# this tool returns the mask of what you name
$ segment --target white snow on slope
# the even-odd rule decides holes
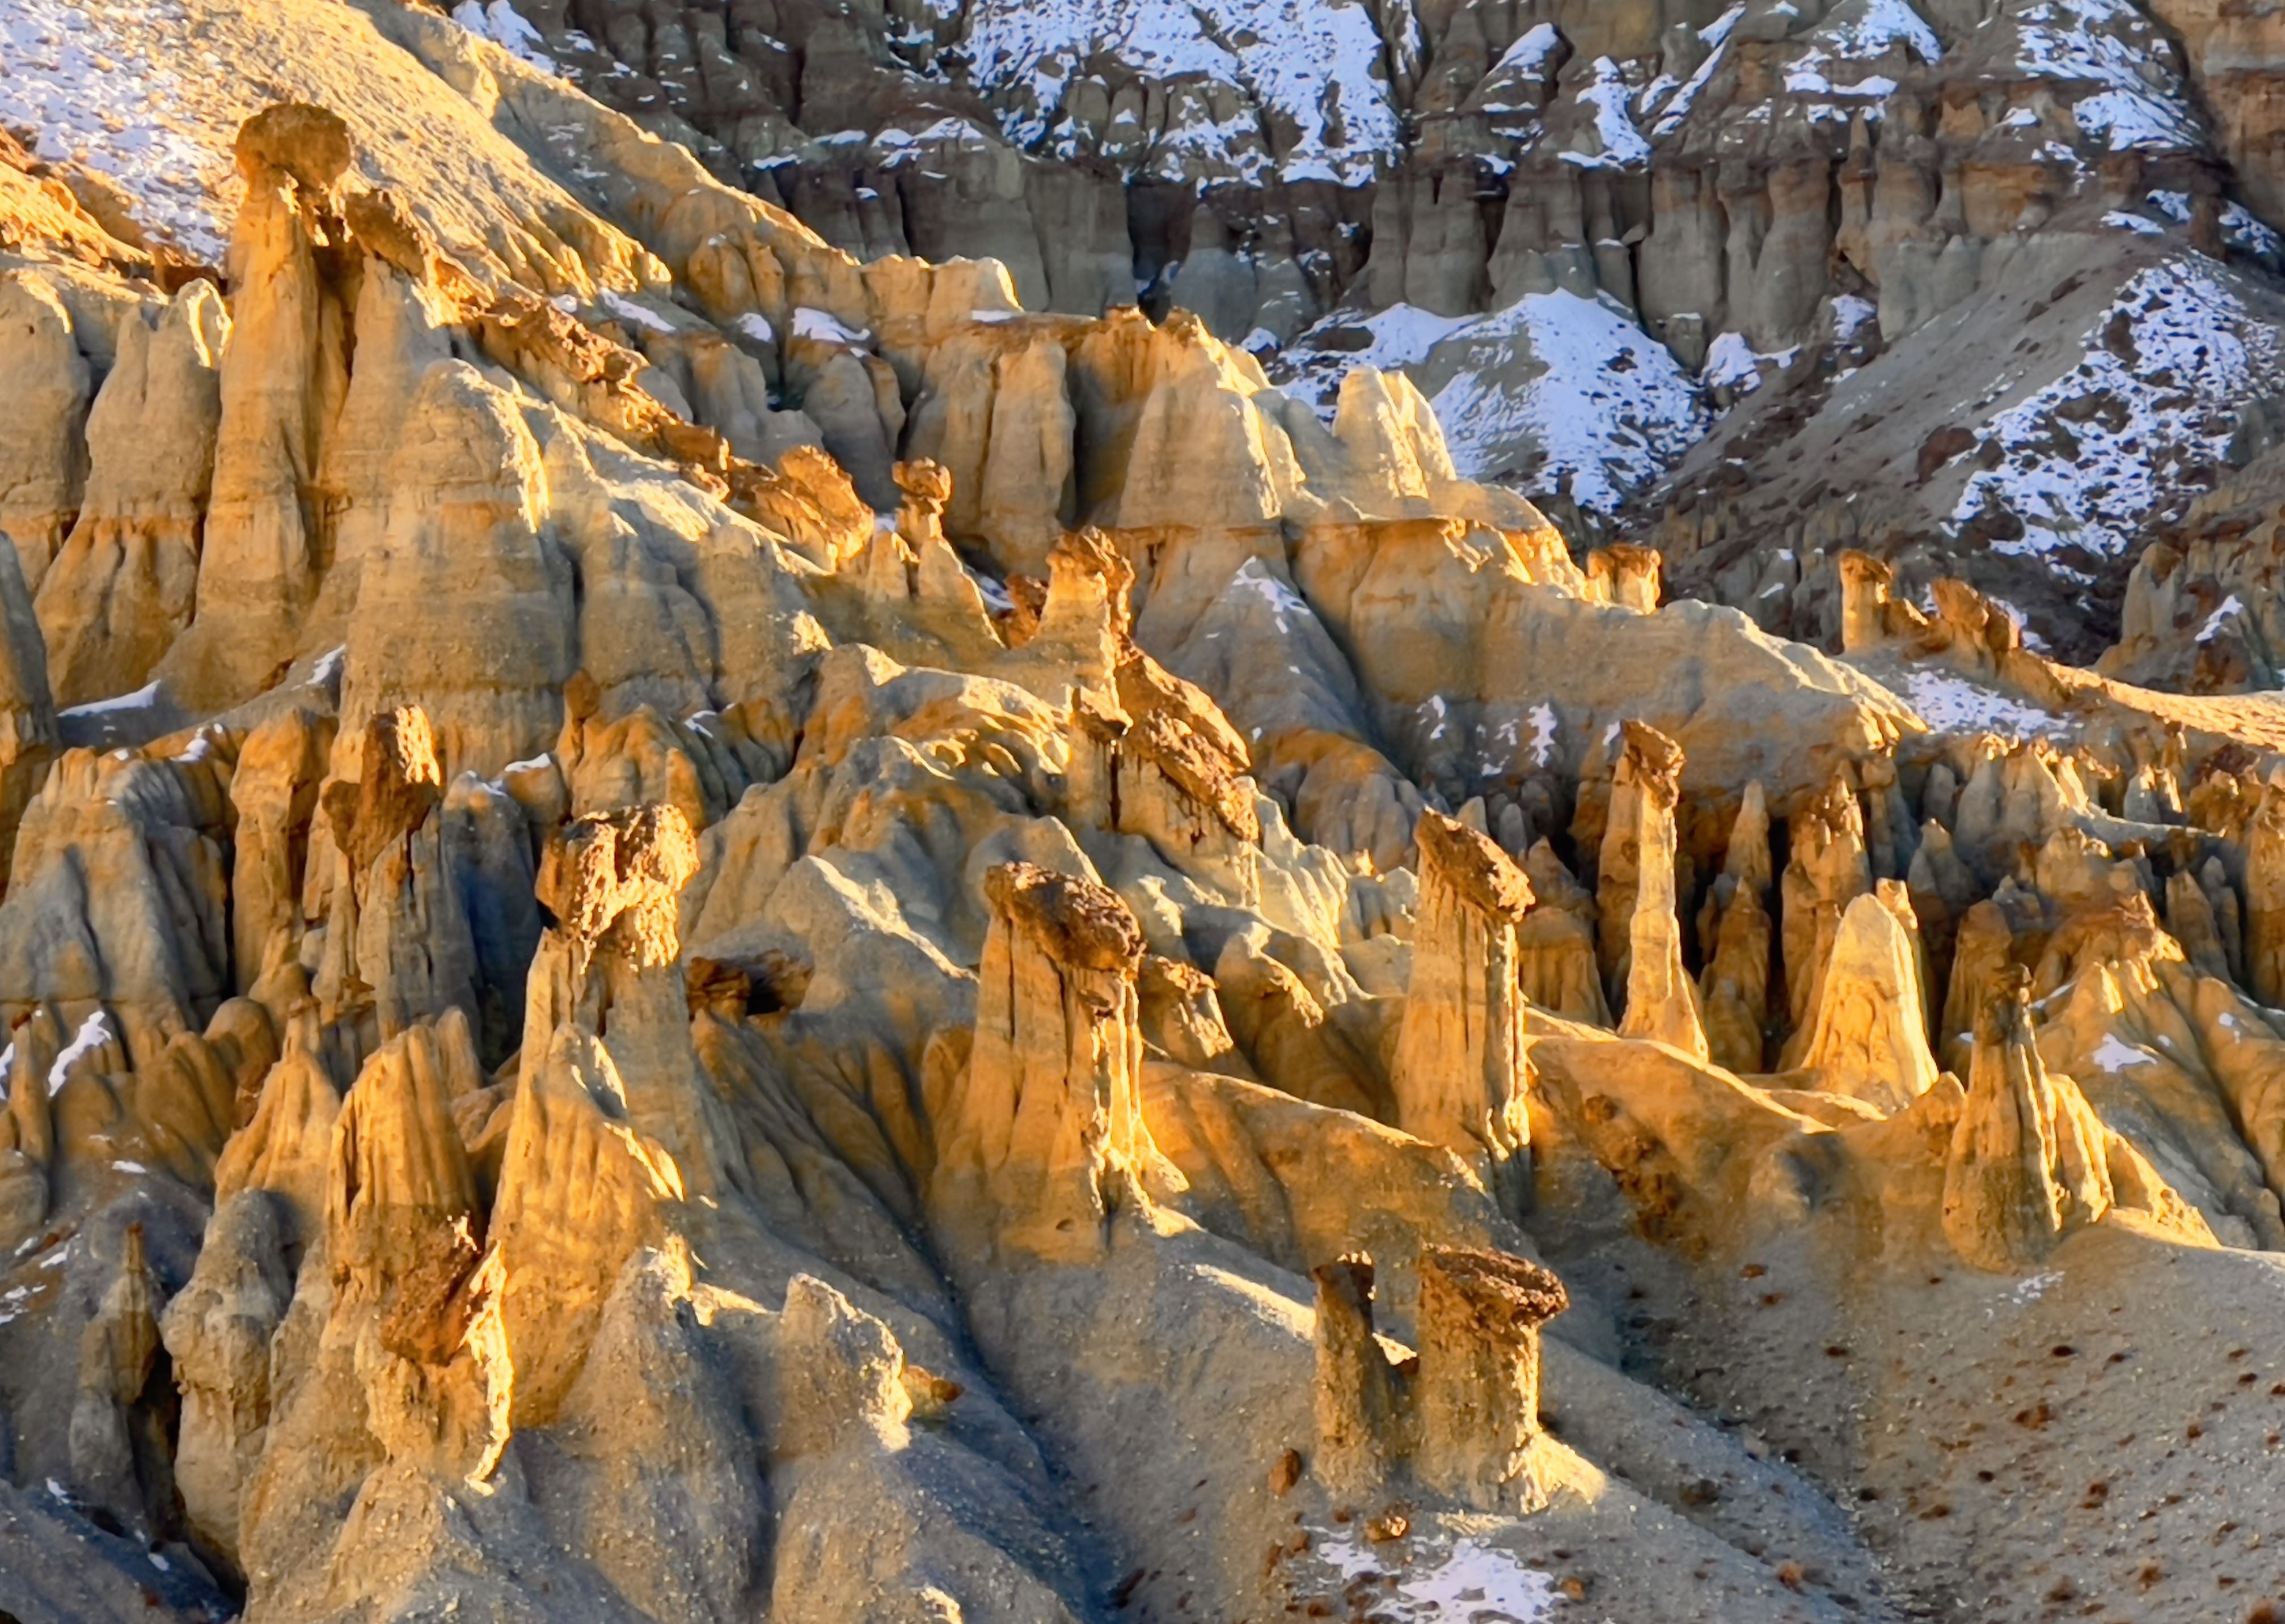
[[[127,4],[122,0],[0,0],[0,123],[28,133],[35,155],[51,161],[77,161],[110,177],[137,200],[139,223],[200,259],[218,263],[226,241],[210,198],[231,176],[230,155],[209,146],[171,113],[184,97],[161,25],[186,23],[186,12],[171,0]],[[195,63],[184,62],[182,71],[199,71]]]
[[[1941,60],[1942,47],[1935,32],[1908,0],[1852,0],[1832,10],[1818,26],[1814,36],[1847,58],[1859,59],[1880,58],[1900,44],[1930,65]]]
[[[1352,1582],[1375,1583],[1370,1616],[1401,1624],[1461,1624],[1467,1620],[1505,1624],[1536,1624],[1554,1617],[1557,1590],[1552,1575],[1527,1566],[1508,1552],[1463,1536],[1446,1552],[1422,1538],[1413,1541],[1409,1561],[1394,1549],[1386,1554],[1365,1547],[1354,1531],[1319,1536],[1314,1554]]]
[[[68,1045],[60,1051],[51,1064],[46,1082],[47,1091],[51,1097],[61,1091],[68,1080],[73,1067],[78,1061],[99,1048],[114,1037],[107,1015],[99,1008],[87,1016]]]
[[[2115,1032],[2107,1032],[2091,1057],[2095,1064],[2107,1073],[2115,1075],[2125,1070],[2158,1063],[2155,1056],[2142,1048],[2127,1044]]]
[[[1831,12],[1810,35],[1810,49],[1787,67],[1786,89],[1796,95],[1885,97],[1897,88],[1895,79],[1866,72],[1873,64],[1891,59],[1900,50],[1930,65],[1941,59],[1942,47],[1935,32],[1906,0],[1851,0]]]
[[[993,96],[1009,140],[1030,148],[1050,137],[1066,90],[1093,59],[1163,84],[1201,79],[1239,88],[1247,105],[1237,119],[1194,130],[1191,151],[1245,179],[1262,179],[1272,164],[1285,179],[1330,177],[1351,184],[1372,178],[1400,145],[1400,124],[1382,63],[1382,47],[1370,12],[1356,0],[980,0],[970,12],[963,41],[975,82]],[[1283,115],[1299,134],[1290,151],[1269,157],[1263,132],[1268,114]],[[1179,179],[1182,143],[1163,141],[1151,169]],[[1056,145],[1070,140],[1066,125]]]
[[[1534,79],[1543,75],[1548,61],[1563,44],[1562,36],[1552,23],[1542,21],[1519,35],[1503,54],[1486,77],[1496,77],[1512,71]]]
[[[1972,475],[1951,517],[1967,522],[1996,498],[2024,524],[2022,537],[1992,542],[1992,551],[2016,555],[2045,553],[2073,543],[2099,556],[2120,555],[2164,494],[2161,478],[2178,459],[2219,462],[2234,428],[2226,409],[2235,403],[2285,387],[2285,344],[2236,296],[2229,272],[2199,255],[2146,270],[2131,279],[2086,337],[2085,358],[2076,370],[1990,422],[2004,452],[1999,467]],[[2131,343],[2132,359],[2113,351],[2114,331]]]
[[[2203,133],[2187,96],[2172,46],[2128,0],[2044,0],[2018,14],[2017,67],[2046,79],[2084,83],[2093,92],[2075,104],[2073,114],[2087,135],[2106,140],[2109,149],[2195,147],[2203,144]]]
[[[1709,423],[1692,380],[1668,351],[1614,304],[1561,291],[1526,297],[1505,309],[1480,317],[1444,318],[1410,305],[1394,305],[1360,321],[1344,319],[1337,331],[1351,344],[1361,331],[1370,341],[1359,348],[1314,349],[1307,333],[1285,356],[1277,377],[1289,394],[1308,402],[1330,423],[1341,377],[1359,365],[1408,373],[1431,396],[1457,471],[1462,477],[1500,480],[1537,495],[1568,488],[1580,505],[1604,513],[1616,508],[1626,492],[1653,480],[1703,435]]]
[[[1488,353],[1462,369],[1431,398],[1459,475],[1483,479],[1528,472],[1527,488],[1545,494],[1567,487],[1582,507],[1606,513],[1617,508],[1625,493],[1653,480],[1701,436],[1708,424],[1695,387],[1671,354],[1613,304],[1560,291],[1534,295],[1462,326],[1443,342]],[[1518,378],[1518,349],[1526,349],[1542,368],[1535,376]]]
[[[1248,558],[1233,577],[1225,591],[1252,592],[1266,600],[1276,631],[1282,634],[1292,631],[1292,616],[1314,614],[1304,600],[1289,587],[1268,574],[1258,558]]]
[[[544,50],[545,41],[536,27],[516,10],[511,0],[463,0],[452,10],[452,20],[471,33],[498,43],[513,57],[552,75],[559,72],[556,63]]]
[[[1914,710],[1936,732],[1995,734],[2013,741],[2069,734],[2069,725],[2050,713],[2022,703],[1951,672],[1925,668],[1912,671],[1906,679],[1907,697]]]
[[[1606,55],[1594,62],[1594,79],[1578,90],[1578,100],[1595,108],[1593,126],[1600,150],[1594,153],[1566,153],[1565,159],[1586,165],[1604,163],[1629,164],[1647,161],[1651,154],[1651,145],[1628,116],[1631,95],[1618,64]]]

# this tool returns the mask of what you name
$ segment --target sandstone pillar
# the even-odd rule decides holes
[[[1489,1173],[1494,1188],[1511,1202],[1519,1200],[1527,1169],[1529,1130],[1524,1101],[1529,1080],[1524,1005],[1519,984],[1517,932],[1533,897],[1522,871],[1488,836],[1432,811],[1424,811],[1415,831],[1419,857],[1420,896],[1409,988],[1391,1071],[1398,1126],[1428,1142],[1442,1145]]]

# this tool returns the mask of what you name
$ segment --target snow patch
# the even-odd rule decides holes
[[[1011,615],[1016,609],[1015,600],[1001,582],[979,571],[963,565],[963,569],[989,609],[996,613]]]
[[[1423,1537],[1413,1540],[1409,1561],[1396,1552],[1366,1549],[1355,1532],[1346,1530],[1337,1534],[1319,1534],[1314,1554],[1353,1584],[1369,1575],[1384,1576],[1371,1616],[1402,1624],[1428,1624],[1428,1620],[1501,1620],[1503,1624],[1535,1624],[1554,1617],[1557,1592],[1553,1576],[1527,1566],[1508,1552],[1466,1537],[1458,1538],[1447,1552]]]
[[[2157,1064],[2157,1059],[2147,1051],[2126,1043],[2114,1032],[2107,1032],[2091,1056],[2092,1062],[2108,1074],[2113,1075],[2135,1067]]]
[[[1920,668],[1906,677],[1907,697],[1913,709],[1936,732],[1992,734],[2017,742],[2031,737],[2052,737],[2067,731],[2066,723],[2050,713],[2019,702],[1951,672]]]
[[[1578,90],[1577,100],[1595,109],[1594,129],[1600,150],[1595,153],[1565,153],[1562,157],[1589,168],[1606,163],[1621,165],[1648,161],[1652,145],[1632,122],[1628,110],[1631,97],[1618,63],[1608,56],[1598,58],[1593,65],[1594,79]]]
[[[35,155],[51,161],[76,161],[109,177],[137,200],[138,222],[154,235],[170,239],[200,260],[220,263],[226,235],[211,200],[232,174],[231,155],[198,134],[174,110],[189,99],[175,70],[173,47],[191,20],[177,0],[0,0],[0,123],[29,129]]]
[[[2227,620],[2234,616],[2242,616],[2244,612],[2244,606],[2239,598],[2234,593],[2226,597],[2203,624],[2194,641],[2200,644],[2206,643],[2219,634]]]
[[[1559,718],[1548,702],[1541,702],[1527,713],[1535,729],[1529,747],[1534,765],[1543,769],[1551,763],[1559,724]]]
[[[59,718],[91,718],[152,708],[158,702],[161,685],[155,680],[130,693],[60,710]]]
[[[1248,558],[1230,579],[1224,592],[1252,592],[1268,601],[1276,632],[1286,634],[1293,630],[1290,616],[1312,613],[1305,601],[1292,589],[1269,574],[1258,558]]]
[[[51,1098],[65,1087],[74,1064],[113,1039],[114,1035],[107,1016],[100,1008],[87,1016],[68,1045],[59,1052],[49,1072],[46,1085]]]
[[[1502,55],[1487,77],[1495,77],[1512,73],[1531,78],[1543,78],[1548,63],[1564,43],[1560,35],[1552,23],[1542,21],[1519,36]]]
[[[1834,297],[1833,307],[1835,337],[1841,343],[1850,342],[1878,320],[1878,307],[1872,302],[1849,294]]]
[[[792,325],[794,335],[797,338],[854,346],[863,345],[870,341],[870,332],[851,329],[829,313],[809,307],[797,307],[793,313]]]
[[[462,0],[452,11],[452,20],[470,33],[493,42],[516,59],[551,75],[559,74],[557,65],[543,48],[546,42],[537,28],[507,0],[492,0],[487,4],[476,0]]]
[[[2188,256],[2137,272],[2085,337],[2084,360],[2071,373],[1991,420],[1987,429],[2003,449],[1999,466],[1971,475],[1951,517],[1962,523],[1997,503],[2024,526],[2022,537],[1991,541],[1992,552],[2037,556],[2075,544],[2093,555],[2116,557],[2130,550],[2143,522],[2163,499],[2165,471],[2188,463],[2221,464],[2234,429],[2232,405],[2285,388],[2285,344],[2234,290],[2234,273],[2203,256]]]
[[[611,289],[599,289],[599,300],[610,313],[621,321],[656,333],[671,334],[675,330],[671,323],[641,304]]]
[[[2038,1299],[2050,1289],[2064,1278],[2062,1271],[2048,1271],[2029,1277],[2008,1289],[2003,1295],[2004,1300],[2017,1307],[2026,1306]]]
[[[1702,378],[1708,386],[1734,388],[1749,393],[1758,388],[1762,377],[1762,364],[1770,363],[1780,369],[1790,365],[1799,354],[1798,347],[1778,352],[1764,353],[1755,351],[1742,333],[1726,332],[1717,335],[1709,345]]]

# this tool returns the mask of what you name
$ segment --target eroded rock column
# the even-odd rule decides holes
[[[1803,1064],[1819,1072],[1819,1087],[1892,1111],[1901,1110],[1935,1084],[1939,1071],[1928,1041],[1928,1021],[1912,936],[1892,906],[1878,894],[1866,894],[1849,903],[1823,971],[1818,1006],[1812,1016]]]
[[[1630,914],[1627,922],[1626,1002],[1619,1027],[1621,1036],[1664,1041],[1702,1063],[1710,1057],[1696,989],[1684,967],[1676,889],[1676,818],[1684,756],[1673,741],[1644,724],[1624,722],[1624,749],[1614,779],[1612,821],[1603,843],[1606,855],[1616,845],[1630,862],[1636,875]]]
[[[2097,1221],[2112,1204],[2113,1194],[2105,1150],[2105,1129],[2071,1079],[2048,1074],[2036,1045],[2030,1021],[2025,970],[2011,966],[1977,1016],[1966,1104],[1953,1134],[1945,1173],[1942,1220],[1944,1232],[1962,1258],[1977,1267],[2005,1273],[2038,1264],[2069,1230]]]
[[[1098,883],[1014,862],[993,870],[985,883],[990,920],[981,961],[974,1042],[968,1068],[939,1123],[938,1157],[928,1195],[931,1218],[959,1254],[972,1259],[1010,1251],[1061,1261],[1088,1261],[1102,1254],[1111,1214],[1144,1199],[1144,1182],[1160,1176],[1158,1154],[1142,1116],[1139,1087],[1143,1049],[1135,983],[1145,941],[1125,902]]]
[[[1373,1308],[1375,1271],[1370,1257],[1353,1254],[1312,1270],[1316,1285],[1315,1411],[1318,1441],[1313,1469],[1335,1495],[1360,1497],[1405,1475],[1427,1492],[1480,1510],[1525,1511],[1543,1502],[1529,1458],[1536,1436],[1542,1326],[1568,1306],[1567,1292],[1558,1276],[1528,1260],[1496,1251],[1462,1246],[1431,1246],[1420,1253],[1417,1360],[1393,1366],[1377,1338]]]
[[[1506,1201],[1519,1203],[1528,1173],[1529,1127],[1524,1102],[1529,1080],[1524,1002],[1519,987],[1517,930],[1532,903],[1532,888],[1521,870],[1488,836],[1433,811],[1424,811],[1416,828],[1420,888],[1410,983],[1391,1073],[1398,1126],[1428,1142],[1444,1146],[1488,1173]]]

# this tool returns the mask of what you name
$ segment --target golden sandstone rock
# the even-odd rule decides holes
[[[1415,837],[1421,853],[1422,894],[1413,949],[1413,967],[1390,1076],[1398,1126],[1481,1166],[1494,1186],[1515,1201],[1527,1179],[1530,1128],[1526,1103],[1530,1078],[1526,1012],[1519,987],[1516,930],[1532,900],[1531,887],[1519,868],[1487,837],[1432,812],[1424,812]]]
[[[1118,1209],[1146,1199],[1145,1185],[1164,1176],[1140,1103],[1142,1038],[1135,980],[1144,942],[1126,905],[1102,886],[1016,862],[993,870],[986,885],[991,917],[979,971],[977,1035],[965,1073],[941,1123],[928,1198],[934,1225],[959,1249],[1074,1261],[1098,1256],[1106,1243],[1105,1226]]]
[[[1338,1494],[1358,1495],[1394,1472],[1409,1475],[1430,1491],[1480,1509],[1532,1509],[1543,1489],[1530,1477],[1531,1444],[1539,1429],[1540,1326],[1569,1306],[1560,1281],[1525,1259],[1476,1249],[1440,1246],[1422,1254],[1417,1358],[1393,1368],[1374,1331],[1374,1267],[1370,1257],[1347,1257],[1315,1268],[1317,1306],[1315,1408],[1318,1470]]]
[[[1978,1267],[2004,1271],[2040,1261],[2069,1229],[2100,1220],[2113,1200],[2101,1126],[2070,1079],[2048,1074],[2030,1036],[2020,977],[1992,997],[1978,1017],[1966,1105],[1955,1127],[1944,1180],[1943,1228],[1963,1257]]]
[[[1073,1620],[1540,1605],[1543,1559],[1615,1617],[1754,1621],[1956,1610],[1968,1581],[1999,1620],[2037,1612],[1973,1553],[2077,1537],[2043,1484],[2119,1475],[2114,1506],[2190,1494],[2149,1407],[2195,1392],[2204,1426],[2258,1428],[2253,1348],[2285,1324],[2263,1249],[2285,1245],[2285,1022],[2276,1016],[2285,862],[2263,709],[2153,694],[2050,663],[1984,592],[1858,550],[1818,542],[1842,658],[1685,595],[1674,556],[1617,541],[1585,558],[1512,490],[1468,479],[1413,377],[1353,368],[1319,412],[1222,337],[1246,266],[1207,195],[1170,285],[1213,311],[1019,310],[1094,250],[1007,231],[1021,265],[844,251],[677,144],[762,76],[760,14],[597,13],[590,48],[689,70],[639,126],[467,27],[416,7],[192,6],[311,101],[184,114],[243,183],[220,281],[192,279],[93,184],[0,159],[0,1007],[10,1024],[0,1193],[0,1579],[169,1574],[163,1612],[218,1617],[223,1580],[255,1624],[392,1616]],[[1898,227],[1928,136],[1900,80],[1892,119],[1765,182],[1659,170],[1660,232],[1622,243],[1609,173],[1522,174],[1486,283],[1605,275],[1590,215],[1683,349],[1717,296],[1764,337],[1806,342],[1800,267],[1838,253],[1891,310],[1919,297]],[[1365,279],[1465,309],[1478,180],[1385,180]],[[1561,124],[1598,50],[1531,80],[1476,8],[1394,72],[1455,121],[1506,118],[1474,90],[1505,71]],[[1561,29],[1634,31],[1709,96],[1772,71],[1792,21],[1748,19],[1722,49],[1621,9]],[[1770,194],[1769,263],[1724,294],[1692,284],[1667,231]],[[2142,1375],[2061,1402],[1982,1380],[2116,1343]],[[802,89],[924,82],[858,50],[849,20],[812,20]],[[2263,1549],[2166,1514],[2149,1537],[2255,1585]],[[1983,685],[2038,717],[2007,739],[1944,722],[1943,684]],[[1042,208],[1061,169],[998,146],[986,211]],[[900,164],[868,202],[920,230],[934,169]],[[2139,1589],[2154,1620],[2210,1616],[2205,1571]],[[1706,1423],[1660,1386],[1754,1418],[1766,1448]],[[2230,1432],[2228,1491],[2258,1497],[2261,1446]],[[1102,127],[1182,115],[1104,87]],[[2022,1432],[2053,1460],[2034,1482],[1997,1439]],[[978,175],[967,137],[937,130],[928,157]],[[1329,206],[1292,180],[1293,231]]]

